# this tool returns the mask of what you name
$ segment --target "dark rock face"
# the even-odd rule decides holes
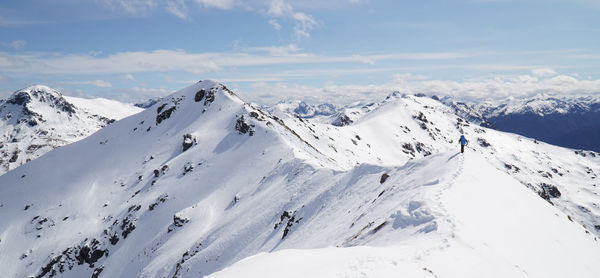
[[[6,101],[7,104],[12,104],[22,106],[28,103],[30,103],[31,99],[31,95],[29,93],[25,92],[18,92],[12,96],[7,100]]]
[[[480,146],[485,147],[486,147],[486,148],[491,146],[491,144],[484,139],[482,138],[477,138],[477,142],[478,142]]]
[[[403,150],[402,151],[407,154],[411,154],[414,158],[415,154],[415,150],[412,145],[413,144],[408,143],[404,143],[402,146]]]
[[[96,268],[92,274],[91,278],[98,278],[101,272],[103,271],[104,267],[105,266],[101,266],[101,267]]]
[[[200,102],[204,97],[206,93],[207,92],[203,89],[202,89],[196,93],[195,96],[194,101],[196,102]]]
[[[89,268],[94,268],[94,264],[100,260],[101,258],[109,255],[108,249],[104,248],[102,243],[99,240],[95,239],[90,240],[86,239],[80,245],[72,247],[66,249],[56,256],[51,258],[49,262],[41,268],[40,272],[35,276],[36,278],[53,277],[68,270],[70,270],[77,265],[88,264]],[[99,267],[93,272],[98,274],[102,271],[103,267]]]
[[[296,218],[296,215],[297,211],[285,211],[281,214],[279,222],[275,224],[274,228],[275,230],[287,220],[287,222],[283,231],[282,238],[283,239],[287,236],[294,224],[298,224],[303,218],[303,217]]]
[[[389,174],[385,173],[381,176],[380,180],[380,184],[383,184],[390,176]]]
[[[159,204],[163,203],[167,200],[168,196],[167,194],[163,194],[165,195],[161,195],[155,202],[150,205],[149,205],[148,209],[151,211],[155,209]]]
[[[204,105],[208,105],[213,102],[214,102],[215,98],[215,96],[216,88],[213,88],[206,92],[205,97]]]
[[[541,197],[548,201],[552,198],[559,198],[561,195],[561,193],[556,186],[549,184],[543,183],[541,184],[541,188],[542,190],[537,194]]]
[[[237,119],[235,127],[235,130],[237,130],[239,134],[244,134],[248,133],[250,135],[248,136],[253,136],[255,130],[251,129],[255,126],[254,125],[250,125],[246,123],[243,115]]]
[[[418,142],[415,144],[415,148],[419,153],[423,153],[424,156],[428,156],[432,154],[431,151],[428,150],[425,144],[421,143],[422,142]]]
[[[344,114],[340,114],[337,119],[332,123],[335,126],[346,126],[351,124],[354,122],[346,115]]]
[[[175,214],[173,217],[173,223],[168,227],[168,231],[169,233],[176,229],[177,227],[181,227],[183,226],[190,221],[189,219],[181,215]]]
[[[183,170],[183,175],[185,175],[190,172],[194,169],[193,164],[192,164],[189,162],[185,164]]]
[[[182,151],[184,152],[194,145],[196,143],[196,139],[190,134],[185,134],[184,136],[183,134]],[[156,177],[156,172],[155,175]]]
[[[173,106],[161,112],[156,116],[156,125],[160,124],[163,121],[169,118],[170,118],[171,114],[176,110],[176,106]],[[161,111],[164,106],[160,106],[158,110],[159,111]]]
[[[12,155],[10,159],[9,160],[10,163],[12,163],[16,162],[18,158],[19,152],[18,150],[15,150]]]

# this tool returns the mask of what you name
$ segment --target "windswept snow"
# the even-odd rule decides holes
[[[65,96],[65,99],[76,107],[85,110],[91,114],[95,114],[106,118],[118,120],[140,112],[144,109],[134,106],[134,105],[113,100],[102,98],[95,98],[91,99]]]
[[[600,243],[586,233],[584,228],[568,220],[566,215],[534,195],[509,175],[498,171],[480,155],[472,153],[464,155],[449,152],[420,160],[415,166],[399,168],[392,176],[400,175],[405,180],[412,180],[414,174],[422,171],[443,179],[422,183],[427,179],[420,176],[412,186],[392,186],[391,198],[399,210],[388,217],[379,229],[370,228],[364,233],[375,239],[367,245],[344,248],[340,246],[305,250],[306,246],[297,245],[295,249],[288,249],[271,253],[262,253],[243,260],[224,270],[208,276],[212,278],[223,277],[392,277],[400,276],[423,277],[595,277],[600,274],[597,263],[600,258]],[[338,227],[335,222],[320,229],[320,233],[334,234],[347,227]],[[370,216],[386,214],[369,212]],[[327,206],[340,206],[333,203]]]
[[[395,94],[356,117],[351,124],[340,127],[280,113],[273,115],[243,101],[223,85],[203,80],[169,96],[147,110],[114,123],[81,140],[55,150],[0,177],[0,269],[10,277],[200,277],[211,274],[217,277],[266,277],[277,274],[328,277],[387,277],[399,273],[421,277],[564,277],[567,272],[583,278],[600,276],[600,249],[594,225],[600,223],[595,171],[600,165],[600,155],[593,152],[576,152],[517,136],[475,126],[454,114],[453,109],[433,99]],[[459,154],[457,138],[464,133],[470,141],[466,154]]]

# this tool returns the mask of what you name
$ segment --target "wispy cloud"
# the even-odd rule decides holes
[[[319,25],[318,24],[315,18],[305,13],[296,11],[290,3],[285,0],[270,0],[269,5],[267,12],[268,15],[274,17],[273,19],[269,20],[269,23],[277,30],[281,30],[282,26],[274,18],[289,18],[294,21],[294,35],[298,40],[310,37],[310,31]]]
[[[409,60],[450,60],[471,57],[471,54],[456,52],[408,53],[394,53],[378,55],[325,56],[298,52],[299,48],[294,44],[280,46],[247,48],[251,52],[241,52],[229,53],[225,52],[211,53],[191,53],[181,50],[159,50],[147,52],[121,52],[101,57],[89,55],[68,55],[53,53],[32,53],[17,55],[0,52],[0,71],[34,74],[96,74],[100,73],[117,74],[123,74],[145,72],[160,72],[183,71],[197,74],[202,73],[219,71],[227,68],[238,67],[277,65],[339,63],[361,63],[374,64],[380,61]],[[261,51],[267,53],[260,53],[256,51]]]
[[[223,9],[229,9],[233,8],[236,2],[235,0],[194,0],[197,2],[205,6],[206,7],[211,7]]]
[[[13,40],[9,45],[16,50],[20,50],[24,48],[27,44],[28,43],[24,40]]]
[[[190,20],[190,13],[195,8],[213,8],[217,9],[228,10],[236,8],[247,11],[260,13],[269,17],[268,22],[275,30],[280,31],[285,29],[280,20],[289,20],[293,21],[293,31],[294,37],[298,40],[310,37],[310,31],[319,25],[318,21],[312,16],[304,12],[297,11],[288,0],[241,1],[235,0],[94,0],[98,3],[116,12],[124,12],[131,15],[140,16],[148,15],[155,11],[164,10],[181,19],[186,20]]]
[[[125,74],[122,78],[126,80],[135,81],[137,81],[133,75],[131,74]]]
[[[34,19],[18,18],[9,18],[1,16],[0,17],[0,27],[18,27],[31,25],[48,24],[52,23],[54,22]]]
[[[182,19],[187,20],[189,19],[187,6],[184,0],[170,0],[168,1],[167,2],[167,10],[177,17]]]
[[[64,81],[58,82],[59,84],[76,85],[89,85],[98,87],[103,88],[108,88],[112,87],[112,84],[110,82],[102,80],[93,80],[91,81]]]
[[[273,56],[280,56],[289,55],[296,52],[300,51],[300,49],[297,45],[292,43],[287,45],[280,46],[258,47],[251,47],[243,48],[244,52],[264,52],[268,53]]]
[[[161,1],[157,0],[95,0],[96,2],[101,4],[115,11],[123,11],[130,14],[135,15],[141,15],[146,14],[153,10],[154,8],[158,7]]]
[[[557,75],[557,72],[555,70],[547,68],[537,68],[539,69],[534,69],[531,71],[534,77],[546,77],[553,76]]]

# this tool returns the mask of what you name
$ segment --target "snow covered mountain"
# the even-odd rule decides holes
[[[276,115],[282,115],[286,114],[305,119],[309,119],[314,122],[325,123],[329,123],[338,126],[344,126],[352,123],[365,114],[375,109],[380,104],[376,103],[368,103],[358,102],[340,107],[328,103],[324,103],[315,105],[298,100],[281,102],[272,107],[263,107],[268,111]],[[391,96],[400,94],[397,91]]]
[[[455,115],[453,109],[431,98],[393,95],[350,123],[341,127],[280,113],[276,116],[244,102],[224,86],[207,80],[176,92],[148,110],[116,122],[79,141],[57,149],[0,177],[0,268],[7,277],[213,277],[357,277],[394,277],[402,274],[414,277],[596,277],[600,274],[600,226],[597,176],[600,163],[600,153],[574,151],[474,125]],[[471,143],[465,155],[457,152],[459,134],[465,134]]]
[[[150,107],[163,100],[165,98],[159,97],[154,97],[156,98],[151,98],[144,101],[138,102],[133,105],[139,108],[145,109]]]
[[[36,158],[53,149],[76,141],[89,135],[99,129],[114,121],[141,111],[139,108],[112,100],[102,99],[84,99],[64,96],[59,92],[46,86],[38,85],[18,90],[0,104],[0,175]]]
[[[544,96],[537,96],[532,98],[522,99],[509,99],[495,102],[469,103],[446,100],[448,105],[455,108],[458,114],[487,126],[500,130],[519,134],[553,144],[565,147],[589,150],[600,151],[600,99],[596,97],[564,97],[560,98]]]

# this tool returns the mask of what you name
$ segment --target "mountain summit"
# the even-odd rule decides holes
[[[293,277],[396,276],[408,273],[416,277],[563,277],[568,274],[595,278],[600,271],[600,244],[597,239],[600,210],[595,201],[600,190],[595,185],[600,155],[591,151],[579,152],[476,126],[455,115],[452,108],[430,98],[403,95],[392,97],[342,128],[281,113],[278,117],[243,101],[224,85],[203,80],[177,92],[136,115],[122,119],[77,142],[61,147],[0,177],[0,268],[8,277],[203,277],[267,277],[285,274]],[[459,154],[457,139],[464,133],[471,142],[464,155]]]
[[[71,102],[58,91],[43,85],[35,85],[16,91],[7,99],[0,103],[0,128],[2,132],[0,139],[0,175],[40,156],[53,149],[76,141],[90,134],[112,122],[117,118],[123,118],[119,115],[110,118],[91,113],[85,105],[75,106],[71,101],[78,101],[78,98],[70,98]],[[125,116],[140,111],[133,109],[120,109],[126,111]],[[106,105],[113,105],[117,101],[112,101]]]

